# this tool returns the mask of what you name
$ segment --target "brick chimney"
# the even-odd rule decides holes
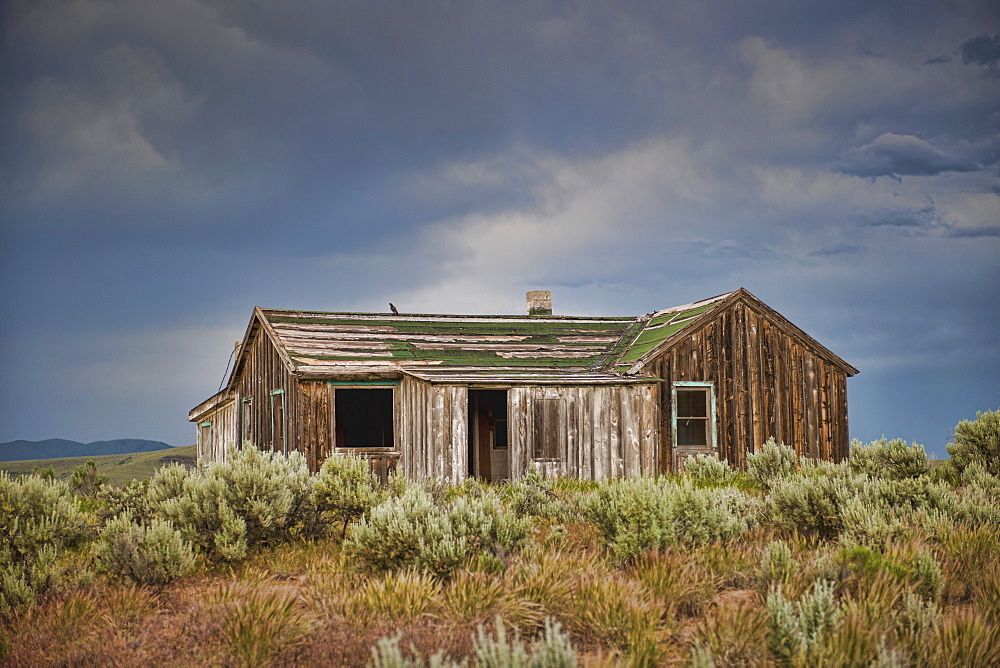
[[[528,315],[552,315],[552,295],[551,291],[545,290],[534,290],[526,292],[526,302]]]

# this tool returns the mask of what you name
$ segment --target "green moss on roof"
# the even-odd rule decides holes
[[[599,370],[610,368],[624,372],[636,361],[719,303],[714,302],[657,316],[647,321],[634,318],[587,318],[563,316],[533,318],[522,316],[457,316],[320,313],[263,310],[266,319],[277,327],[279,335],[297,366],[328,362],[434,363],[434,368],[461,367],[507,367]],[[300,339],[311,340],[306,350],[295,350]],[[362,343],[371,343],[372,349],[368,351]]]
[[[627,369],[633,363],[696,320],[698,316],[716,306],[720,302],[714,302],[682,311],[677,311],[654,317],[649,320],[641,332],[617,361],[617,367]]]

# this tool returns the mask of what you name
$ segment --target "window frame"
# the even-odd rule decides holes
[[[280,401],[281,413],[281,430],[282,454],[288,456],[287,417],[286,412],[287,408],[285,400],[285,389],[277,389],[270,392],[271,402],[271,450],[276,453],[275,444],[276,429],[275,414],[275,407],[276,399]]]
[[[378,381],[326,381],[328,386],[334,391],[331,400],[332,417],[330,425],[332,451],[338,453],[355,453],[398,452],[400,448],[398,441],[399,436],[397,420],[400,380],[380,380]],[[389,417],[392,427],[391,437],[393,446],[356,446],[340,445],[337,438],[337,431],[339,418],[337,408],[337,390],[391,390],[391,398],[389,408]]]
[[[717,435],[717,409],[714,383],[706,381],[673,381],[671,388],[671,444],[673,448],[706,448],[708,452],[718,454]],[[702,389],[707,391],[708,421],[708,429],[707,438],[708,442],[705,446],[693,445],[678,445],[678,390],[693,390]]]
[[[199,423],[200,434],[202,435],[202,445],[210,454],[212,451],[213,431],[212,427],[214,422],[206,420]]]
[[[253,438],[253,396],[248,396],[241,399],[239,407],[239,435],[236,447],[238,450],[243,448],[244,442],[248,441],[255,445]]]

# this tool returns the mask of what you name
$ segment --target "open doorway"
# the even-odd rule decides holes
[[[469,464],[469,475],[488,481],[496,482],[510,478],[509,438],[506,390],[469,390],[468,460]]]

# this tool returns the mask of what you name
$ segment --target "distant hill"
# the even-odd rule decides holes
[[[162,450],[174,447],[162,442],[139,439],[121,439],[84,443],[63,439],[48,439],[40,441],[17,440],[0,444],[0,461],[13,461],[78,457],[87,457],[136,453]]]
[[[14,475],[30,474],[36,468],[43,469],[52,468],[56,478],[68,479],[76,468],[90,460],[95,460],[100,475],[107,476],[111,484],[120,485],[129,480],[150,478],[157,469],[170,463],[180,463],[189,467],[195,466],[196,460],[195,445],[177,447],[170,447],[156,451],[124,454],[38,460],[10,461],[0,462],[0,472],[6,471]]]

